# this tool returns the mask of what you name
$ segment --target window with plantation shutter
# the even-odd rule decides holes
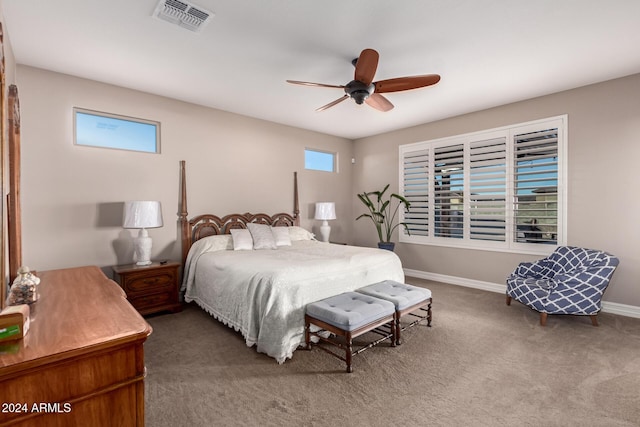
[[[407,224],[407,229],[400,229],[400,242],[532,253],[550,253],[556,246],[566,243],[566,142],[567,116],[561,116],[547,119],[479,132],[400,146],[400,193],[411,202],[410,210],[401,213],[401,220]]]
[[[424,236],[428,235],[429,221],[429,157],[428,150],[415,150],[405,156],[402,167],[403,181],[404,197],[411,203],[411,207],[410,211],[404,213],[404,221],[407,225],[410,235],[417,236]]]
[[[516,232],[517,242],[557,244],[558,216],[558,128],[552,128],[514,135],[514,174],[515,192],[514,201]]]
[[[506,200],[507,190],[506,137],[500,137],[494,139],[475,141],[471,141],[469,145],[469,185],[470,239],[505,242],[506,238]]]
[[[464,146],[460,144],[438,147],[434,148],[434,233],[436,237],[458,238],[463,238],[463,222],[464,214],[463,210],[464,184],[463,166],[464,162]]]

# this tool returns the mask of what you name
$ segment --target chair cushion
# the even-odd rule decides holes
[[[391,315],[395,312],[395,307],[393,303],[356,292],[348,292],[334,296],[306,305],[306,314],[314,318],[325,322],[346,331],[352,331],[360,327],[386,316]]]
[[[361,293],[392,302],[398,311],[403,310],[407,308],[431,298],[431,291],[427,289],[394,281],[390,280],[386,280],[356,290]]]

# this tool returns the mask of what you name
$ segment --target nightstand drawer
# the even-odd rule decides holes
[[[165,270],[163,271],[158,271],[151,275],[145,273],[139,274],[130,274],[123,282],[123,286],[128,295],[133,295],[137,293],[162,292],[169,290],[175,287],[176,280],[175,271],[173,270]]]
[[[137,298],[133,297],[128,300],[138,311],[142,312],[146,312],[146,309],[160,307],[164,305],[170,305],[174,304],[174,296],[170,293],[166,292],[164,293],[160,293],[142,296]]]

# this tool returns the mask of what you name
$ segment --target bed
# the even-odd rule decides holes
[[[184,163],[181,162],[182,193],[179,220],[181,227],[184,269],[182,288],[186,302],[193,302],[219,321],[241,333],[246,343],[282,363],[293,356],[294,351],[304,343],[304,308],[309,303],[387,279],[405,281],[401,263],[395,253],[375,248],[367,248],[321,242],[317,241],[310,232],[300,227],[298,203],[297,180],[294,173],[294,214],[280,213],[275,215],[246,213],[221,216],[205,214],[188,219]],[[274,237],[268,249],[237,249],[244,243],[238,235],[251,235],[255,247],[262,247],[264,240],[260,237],[266,232]]]

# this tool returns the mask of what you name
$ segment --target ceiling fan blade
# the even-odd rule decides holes
[[[440,76],[436,74],[430,74],[428,75],[424,75],[405,77],[396,78],[379,81],[374,83],[375,85],[375,93],[385,93],[409,90],[432,85],[438,83],[440,80]]]
[[[368,97],[365,101],[368,105],[380,111],[385,112],[389,111],[395,107],[388,99],[378,93],[374,93]]]
[[[340,98],[337,99],[315,110],[317,112],[323,111],[338,104],[339,103],[349,98],[349,95],[346,95],[346,94]]]
[[[309,86],[323,87],[332,88],[337,88],[344,89],[345,86],[341,85],[333,85],[318,83],[306,82],[302,81],[290,80],[286,80],[286,82],[293,84]]]
[[[364,49],[361,53],[355,64],[356,67],[354,79],[368,85],[370,85],[373,81],[377,68],[379,56],[378,52],[372,49]]]

